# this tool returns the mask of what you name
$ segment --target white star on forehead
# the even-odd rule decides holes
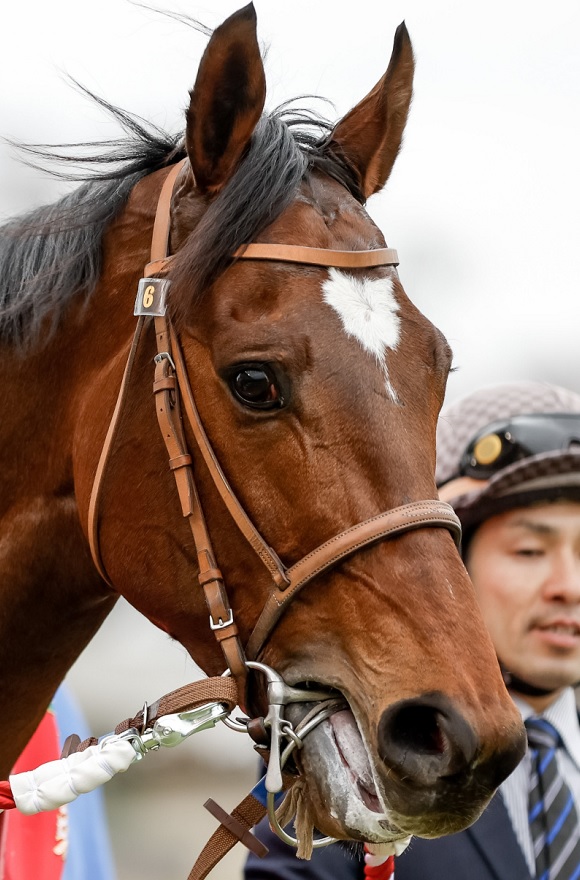
[[[396,349],[399,342],[401,320],[398,314],[399,307],[394,294],[393,278],[387,277],[373,279],[356,277],[333,268],[329,268],[329,277],[322,285],[324,301],[338,313],[347,335],[356,338],[362,345],[363,349],[374,357],[383,371],[387,393],[396,402],[397,396],[389,378],[386,356],[387,349]]]

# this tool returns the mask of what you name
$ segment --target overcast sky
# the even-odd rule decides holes
[[[396,25],[405,18],[415,49],[417,65],[414,100],[403,149],[385,191],[371,200],[369,210],[401,257],[400,275],[409,295],[450,339],[458,369],[449,382],[448,400],[480,384],[516,378],[547,378],[580,390],[578,367],[578,291],[580,176],[580,4],[575,0],[475,3],[428,0],[307,0],[256,0],[260,39],[267,48],[268,107],[302,93],[317,93],[335,104],[322,108],[332,117],[343,114],[370,90],[387,66]],[[96,5],[64,0],[10,4],[3,14],[3,50],[0,54],[1,108],[0,135],[24,140],[64,142],[110,136],[116,132],[100,110],[75,93],[63,78],[67,73],[104,97],[173,131],[181,129],[183,112],[206,38],[193,30],[123,0],[102,0]],[[4,146],[0,151],[1,215],[54,198],[63,188],[26,170]],[[165,0],[164,8],[190,14],[213,27],[239,6],[228,0]]]

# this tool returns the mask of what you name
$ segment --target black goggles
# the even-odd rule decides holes
[[[575,449],[580,453],[580,414],[553,413],[555,414],[530,414],[492,423],[487,426],[472,439],[462,456],[459,468],[459,475],[473,477],[477,479],[489,479],[496,473],[511,464],[542,453],[564,451]]]

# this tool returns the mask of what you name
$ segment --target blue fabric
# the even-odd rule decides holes
[[[579,818],[572,793],[564,774],[559,769],[555,751],[563,742],[557,729],[544,718],[530,716],[525,721],[533,770],[529,795],[529,818],[536,859],[536,871],[540,880],[546,880],[550,877],[560,880],[568,880],[579,872],[580,864]]]
[[[97,789],[92,792],[84,794],[68,805],[68,851],[62,880],[116,880],[116,876],[108,830],[103,793],[101,789]],[[66,686],[61,686],[55,696],[52,704],[62,745],[69,734],[76,733],[83,739],[90,735],[85,720]]]

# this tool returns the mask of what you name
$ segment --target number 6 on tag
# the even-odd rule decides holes
[[[134,311],[134,315],[139,316],[164,316],[166,312],[166,298],[170,283],[169,279],[149,278],[142,278],[139,282]]]

